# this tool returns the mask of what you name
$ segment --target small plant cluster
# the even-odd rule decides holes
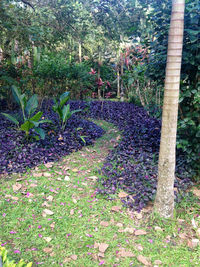
[[[7,267],[31,267],[32,265],[32,263],[31,262],[27,264],[22,259],[16,264],[15,262],[8,259],[8,252],[5,248],[0,246],[0,266]]]
[[[34,131],[37,135],[32,136],[37,140],[39,140],[39,135],[41,139],[45,139],[45,134],[44,130],[40,127],[41,124],[46,123],[53,123],[49,120],[41,119],[43,115],[43,112],[39,111],[35,114],[36,109],[37,111],[38,105],[38,99],[36,94],[35,94],[28,100],[25,94],[21,94],[17,87],[13,85],[12,88],[12,92],[15,99],[18,105],[20,105],[21,110],[22,114],[22,123],[20,123],[20,119],[17,119],[16,117],[6,113],[2,113],[6,118],[16,125],[18,129],[26,133],[26,137],[30,137],[31,130],[35,130]]]
[[[69,93],[65,93],[57,99],[51,100],[44,102],[39,113],[45,118],[49,118],[48,121],[52,123],[42,123],[42,129],[45,133],[45,138],[32,138],[35,132],[35,128],[31,128],[29,132],[30,136],[25,134],[28,138],[24,138],[24,128],[20,126],[27,122],[22,122],[15,117],[5,113],[0,115],[0,138],[1,142],[0,149],[0,173],[24,172],[28,168],[30,168],[42,163],[58,160],[62,157],[69,154],[74,151],[80,150],[83,146],[92,144],[95,139],[101,136],[104,132],[100,127],[89,121],[84,119],[80,116],[75,116],[82,110],[80,109],[86,110],[88,107],[87,103],[77,108],[72,100],[66,106],[66,103],[69,99]],[[32,123],[35,115],[34,115],[27,119],[33,127],[36,127],[35,123]],[[14,119],[20,122],[16,127],[12,127]],[[23,98],[20,93],[19,97]]]
[[[27,138],[30,137],[31,130],[35,130],[34,131],[37,135],[32,136],[37,140],[39,140],[39,135],[42,140],[46,139],[45,138],[45,131],[39,126],[45,123],[52,123],[52,121],[47,119],[42,119],[43,112],[39,111],[35,114],[38,107],[38,98],[36,94],[35,94],[28,100],[25,94],[21,94],[18,88],[13,85],[12,88],[12,92],[16,102],[20,106],[22,114],[23,121],[24,122],[20,123],[20,119],[17,119],[17,117],[6,113],[0,113],[17,126],[18,130],[25,132]],[[70,104],[65,105],[67,101],[69,101],[70,97],[70,93],[65,91],[60,97],[58,101],[55,97],[54,100],[54,104],[52,108],[53,111],[58,114],[59,118],[60,125],[62,130],[65,130],[66,124],[69,118],[74,114],[82,110],[76,110],[70,111]]]
[[[77,110],[70,111],[70,104],[65,105],[67,101],[68,101],[70,97],[70,93],[68,92],[64,92],[60,97],[58,101],[55,97],[54,100],[54,104],[52,108],[58,115],[59,117],[60,125],[62,130],[65,130],[66,124],[69,118],[74,114],[81,111],[81,109],[77,109]]]

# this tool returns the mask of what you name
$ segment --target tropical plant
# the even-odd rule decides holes
[[[16,265],[14,262],[15,261],[11,261],[9,260],[7,254],[8,256],[8,252],[4,247],[0,247],[0,266],[9,267],[31,267],[32,265],[32,263],[31,262],[27,264],[24,262],[25,261],[21,259]]]
[[[5,113],[0,113],[4,116],[18,127],[18,129],[25,132],[27,138],[28,136],[29,138],[31,129],[35,131],[38,135],[37,135],[32,136],[37,140],[39,140],[39,135],[41,139],[45,139],[45,133],[43,129],[39,127],[42,124],[47,123],[51,123],[51,120],[40,120],[43,114],[43,112],[39,111],[35,114],[36,110],[38,106],[38,100],[37,95],[34,95],[28,100],[25,94],[21,94],[20,90],[15,86],[14,85],[10,88],[12,88],[12,93],[14,97],[15,100],[20,107],[22,112],[23,121],[21,124],[19,119],[12,115]]]
[[[60,125],[62,130],[65,130],[66,124],[68,119],[74,114],[83,110],[79,109],[71,111],[70,110],[70,104],[65,105],[66,103],[70,98],[70,92],[65,92],[60,96],[58,100],[55,97],[54,99],[54,103],[53,108],[52,106],[53,111],[57,113],[59,117]]]

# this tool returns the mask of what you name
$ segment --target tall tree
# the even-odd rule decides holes
[[[180,76],[182,56],[183,37],[184,25],[184,18],[185,0],[172,0],[172,10],[168,42],[167,64],[166,68],[165,87],[162,121],[161,140],[159,157],[158,176],[158,181],[157,192],[154,207],[155,211],[159,213],[161,217],[169,218],[173,216],[174,202],[174,181],[175,177],[176,147],[177,120],[178,112],[179,92],[180,82]]]

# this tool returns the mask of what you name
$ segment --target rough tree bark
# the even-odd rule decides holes
[[[179,90],[180,84],[180,77],[182,54],[183,39],[184,21],[184,16],[185,0],[172,0],[172,10],[168,42],[167,64],[166,69],[165,85],[163,109],[162,121],[161,140],[159,156],[158,177],[157,193],[154,206],[154,210],[162,217],[168,218],[173,217],[174,203],[174,181],[175,177],[176,147],[177,120],[178,112]]]

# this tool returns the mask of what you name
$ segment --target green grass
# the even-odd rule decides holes
[[[108,201],[101,196],[95,196],[95,181],[89,177],[98,176],[98,170],[102,165],[104,159],[114,144],[109,140],[119,140],[120,132],[108,123],[99,120],[98,124],[106,130],[106,134],[101,138],[97,140],[94,146],[87,147],[64,158],[62,162],[54,163],[52,167],[39,166],[37,170],[28,170],[26,174],[20,175],[14,175],[8,179],[1,180],[0,189],[0,218],[1,222],[0,235],[0,240],[8,250],[11,257],[18,262],[21,257],[27,262],[32,261],[34,266],[64,266],[93,267],[102,265],[107,266],[144,266],[137,259],[138,255],[144,255],[153,266],[156,260],[161,260],[163,266],[200,266],[200,246],[191,248],[187,241],[198,237],[191,223],[192,218],[200,225],[199,208],[198,200],[191,195],[183,200],[176,208],[176,219],[169,221],[165,221],[150,215],[146,208],[140,217],[135,213],[123,208],[119,199],[112,201]],[[109,246],[105,252],[104,257],[100,257],[98,249],[93,247],[95,243],[107,243]],[[134,253],[135,257],[119,257],[119,251],[123,248]],[[136,236],[129,229],[142,229],[147,231],[146,235]],[[34,177],[36,173],[50,173],[51,177]],[[22,187],[14,193],[13,187],[19,178],[18,182]],[[45,208],[52,211],[52,215],[43,216]],[[122,207],[119,212],[112,212],[112,206]],[[102,222],[108,222],[108,226],[101,226]],[[185,234],[187,238],[181,238],[179,234]],[[50,196],[54,197],[52,201],[46,200]],[[155,230],[155,226],[159,226],[162,230]],[[71,180],[65,181],[66,174]],[[70,257],[76,254],[75,261]],[[124,224],[119,228],[119,223]],[[122,232],[125,228],[128,231]],[[47,237],[52,239],[45,239]]]

